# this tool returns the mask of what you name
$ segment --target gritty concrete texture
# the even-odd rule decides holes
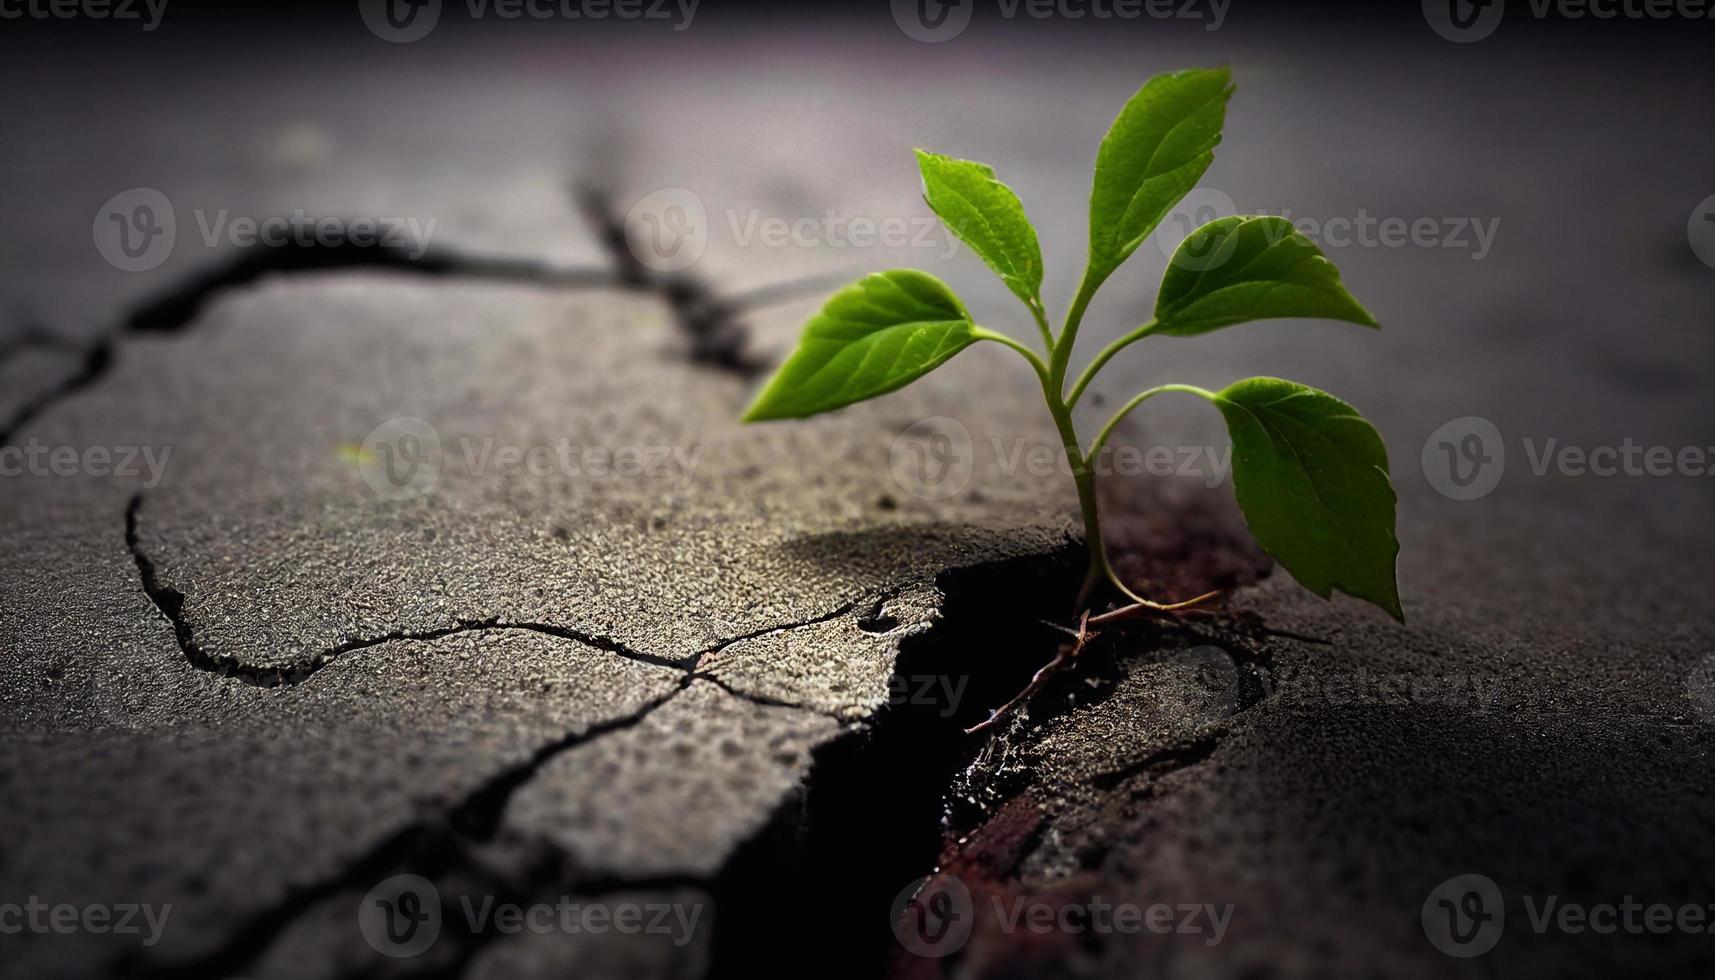
[[[836,722],[801,710],[748,703],[703,680],[697,682],[625,731],[559,755],[513,797],[502,819],[503,833],[549,841],[581,872],[600,877],[711,877],[724,863],[734,842],[752,838],[803,780],[811,764],[810,750],[838,732]],[[692,812],[699,815],[692,823],[683,818]]]
[[[449,824],[562,854],[569,887],[591,873],[609,881],[663,874],[706,877],[779,814],[809,771],[811,752],[841,733],[833,713],[860,719],[885,702],[888,633],[849,647],[832,622],[870,623],[875,603],[915,601],[911,622],[925,619],[940,569],[1057,547],[1068,528],[1051,495],[997,492],[988,515],[911,498],[895,485],[886,462],[899,420],[935,413],[947,387],[808,427],[737,427],[744,379],[685,362],[661,303],[627,294],[334,275],[284,280],[231,294],[183,337],[122,344],[110,375],[25,430],[46,442],[172,448],[160,480],[85,477],[21,480],[6,529],[10,555],[42,564],[43,574],[8,579],[8,725],[26,734],[8,781],[29,803],[10,810],[8,878],[60,896],[147,895],[173,903],[179,927],[144,952],[52,938],[26,947],[29,962],[90,972],[137,963],[193,970],[244,968],[281,931],[416,853],[401,836]],[[577,446],[680,446],[703,455],[676,479],[516,473],[467,462],[461,442],[548,446],[564,439]],[[439,483],[416,500],[386,501],[366,480],[365,432],[406,411],[435,421],[443,450]],[[778,658],[767,644],[804,626],[795,662],[755,697],[804,707],[753,704],[689,673],[704,656],[733,671],[739,695]],[[237,780],[222,760],[251,759]]]
[[[1535,476],[1523,443],[1705,445],[1710,278],[1684,247],[1686,213],[1708,194],[1710,91],[1682,83],[1708,60],[1693,44],[1610,50],[1524,40],[1459,48],[1418,29],[1371,43],[1238,18],[1219,32],[1025,24],[1052,43],[982,30],[934,48],[905,41],[877,4],[873,18],[781,34],[712,10],[664,56],[644,24],[555,30],[498,22],[397,47],[370,36],[355,16],[311,44],[298,23],[211,40],[194,29],[76,48],[52,23],[10,24],[0,78],[14,92],[0,172],[12,208],[0,242],[0,443],[150,449],[160,472],[6,478],[0,490],[0,880],[8,899],[172,904],[159,944],[90,935],[0,936],[0,960],[21,976],[701,976],[713,965],[886,970],[883,909],[903,882],[939,866],[986,899],[1233,904],[1224,938],[1010,934],[982,915],[959,958],[894,958],[899,975],[1699,975],[1711,967],[1706,943],[1530,934],[1521,896],[1707,904],[1711,896],[1711,497],[1706,480]],[[1241,208],[1299,216],[1500,219],[1491,249],[1328,245],[1346,280],[1386,327],[1273,322],[1127,351],[1093,389],[1081,425],[1144,384],[1278,374],[1328,388],[1360,407],[1387,436],[1401,502],[1403,628],[1350,601],[1321,603],[1257,563],[1208,469],[1106,486],[1119,564],[1151,591],[1236,587],[1221,616],[1110,633],[995,736],[958,737],[1052,653],[1061,563],[1076,540],[1068,479],[1015,462],[1054,445],[1029,374],[1007,350],[985,344],[899,394],[810,422],[742,428],[733,420],[826,291],[857,272],[905,264],[949,280],[986,326],[1030,337],[1028,317],[975,258],[926,221],[911,145],[993,163],[1039,224],[1053,309],[1072,294],[1081,262],[1089,166],[1112,112],[1148,73],[1230,62],[1240,86],[1208,184]],[[243,250],[201,223],[298,211],[437,222],[427,260]],[[706,906],[694,936],[522,934],[460,924],[463,900],[530,905],[564,900]],[[1439,882],[1485,873],[1508,895],[1506,936],[1487,958],[1442,956],[1421,912]],[[157,267],[125,273],[96,250],[104,202],[138,186],[161,191],[176,210],[179,242]],[[1463,415],[1489,419],[1507,439],[1505,478],[1481,500],[1455,501],[1436,490],[1432,433]],[[689,192],[708,224],[700,256],[673,275],[639,272],[633,205],[673,188]],[[420,958],[394,958],[359,928],[379,889],[407,875],[442,901],[441,937]],[[1147,242],[1091,309],[1086,349],[1147,319],[1166,254]],[[907,244],[739,241],[755,222],[823,217],[906,224]],[[1223,447],[1215,414],[1158,400],[1118,440],[1137,446]],[[560,469],[560,445],[634,455],[643,473]],[[899,696],[904,670],[971,684],[947,706]],[[737,323],[748,330],[736,360],[704,349]],[[973,585],[957,571],[1005,560],[1009,577]],[[773,930],[773,942],[722,944],[734,925]],[[271,63],[314,65],[279,85]],[[800,856],[825,878],[784,874]]]
[[[31,411],[83,370],[85,358],[78,351],[23,342],[7,350],[4,340],[0,338],[0,427],[9,430],[15,422]]]

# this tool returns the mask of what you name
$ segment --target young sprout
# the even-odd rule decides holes
[[[1201,226],[1181,243],[1162,279],[1153,319],[1103,348],[1068,385],[1070,363],[1082,319],[1094,295],[1199,180],[1213,160],[1232,87],[1227,69],[1183,71],[1150,79],[1125,105],[1100,146],[1091,194],[1089,252],[1084,275],[1060,331],[1053,330],[1041,298],[1043,265],[1036,235],[1017,196],[983,164],[917,151],[927,203],[949,229],[972,248],[1028,309],[1039,331],[1044,351],[976,325],[948,285],[921,271],[896,270],[870,275],[834,294],[806,326],[795,350],[744,415],[747,422],[806,417],[886,394],[922,377],[973,343],[990,340],[1017,351],[1036,373],[1076,484],[1091,564],[1076,602],[1081,612],[1104,581],[1137,604],[1087,621],[1108,623],[1129,613],[1172,612],[1207,601],[1215,592],[1167,605],[1138,595],[1116,576],[1103,543],[1092,463],[1120,420],[1147,399],[1169,393],[1195,395],[1218,408],[1232,436],[1234,492],[1254,538],[1303,585],[1325,599],[1335,590],[1369,601],[1403,622],[1396,580],[1395,500],[1383,440],[1355,409],[1324,391],[1268,376],[1243,379],[1217,391],[1169,383],[1141,391],[1122,406],[1084,447],[1073,424],[1073,412],[1098,372],[1118,353],[1146,337],[1189,337],[1253,320],[1316,316],[1377,328],[1375,318],[1346,291],[1334,266],[1283,217],[1226,217]]]

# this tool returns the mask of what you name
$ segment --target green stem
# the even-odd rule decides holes
[[[1017,351],[1027,360],[1045,385],[1048,383],[1049,367],[1034,350],[1006,335],[980,327],[975,327],[973,333],[980,340],[986,340],[1000,343]]]
[[[1201,388],[1184,384],[1164,384],[1144,391],[1135,396],[1113,415],[1095,437],[1088,451],[1087,458],[1092,460],[1097,458],[1109,436],[1120,421],[1131,411],[1147,399],[1161,393],[1174,392],[1194,394],[1213,402],[1220,398],[1217,394]]]
[[[1065,378],[1082,319],[1095,293],[1106,277],[1093,277],[1087,270],[1069,310],[1061,334],[1055,343],[1051,345],[1051,365],[1050,376],[1053,383],[1053,401],[1057,404],[1062,404]]]
[[[1078,377],[1066,399],[1068,406],[1075,407],[1086,389],[1103,366],[1125,347],[1147,336],[1159,325],[1154,319],[1106,346],[1084,370]]]
[[[1050,377],[1043,376],[1044,394],[1063,445],[1076,487],[1090,560],[1089,569],[1075,605],[1082,607],[1091,589],[1109,574],[1102,534],[1094,474],[1080,448],[1070,409],[1060,397]]]
[[[1051,353],[1054,349],[1055,343],[1052,330],[1048,322],[1046,312],[1042,305],[1041,300],[1037,298],[1027,304],[1032,314],[1045,345],[1045,349]]]

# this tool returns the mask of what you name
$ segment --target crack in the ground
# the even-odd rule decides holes
[[[692,680],[688,672],[675,690],[649,701],[629,714],[586,726],[540,746],[525,759],[491,775],[457,803],[435,815],[418,819],[380,842],[336,874],[292,891],[279,903],[249,919],[214,952],[189,963],[157,967],[128,964],[120,971],[127,975],[213,980],[238,975],[261,955],[294,922],[322,902],[350,889],[366,889],[387,876],[406,872],[399,869],[426,866],[450,867],[468,865],[468,842],[492,839],[510,796],[561,753],[589,744],[600,737],[634,727],[690,686]],[[596,881],[601,889],[618,890],[622,882]]]
[[[161,583],[155,563],[142,549],[139,538],[139,514],[144,496],[134,495],[126,511],[125,541],[138,569],[143,590],[172,626],[182,653],[193,667],[261,688],[297,685],[349,653],[396,641],[429,641],[463,633],[490,631],[527,631],[575,641],[647,665],[687,670],[695,661],[695,657],[668,658],[635,650],[612,638],[551,624],[504,621],[500,619],[462,620],[453,625],[415,632],[401,631],[343,642],[302,661],[287,666],[262,667],[230,657],[209,654],[197,643],[183,609],[187,598],[181,591]]]
[[[529,260],[477,256],[446,250],[431,250],[417,256],[403,246],[336,241],[317,245],[251,246],[219,267],[196,274],[180,285],[148,299],[121,319],[118,326],[83,344],[34,328],[0,349],[0,361],[30,346],[53,347],[84,358],[79,371],[0,422],[0,446],[10,445],[18,433],[50,407],[98,382],[112,366],[117,343],[126,336],[187,330],[214,295],[253,282],[269,274],[297,274],[352,269],[382,270],[440,278],[481,280],[556,288],[621,288],[656,295],[669,307],[675,325],[690,341],[691,362],[753,378],[770,365],[748,351],[749,331],[740,318],[744,312],[821,291],[834,280],[821,275],[770,285],[738,296],[722,297],[704,281],[687,273],[657,273],[638,260],[625,240],[624,220],[613,211],[604,192],[586,190],[579,194],[580,204],[613,268],[561,268]]]
[[[772,625],[720,640],[687,656],[671,658],[636,650],[612,637],[554,624],[509,621],[498,617],[459,620],[452,625],[413,632],[404,630],[342,642],[308,658],[286,666],[263,667],[228,656],[210,654],[198,644],[185,613],[186,594],[161,582],[155,561],[141,548],[139,518],[144,495],[133,495],[125,511],[125,542],[139,572],[142,590],[172,627],[182,653],[193,668],[234,679],[252,686],[272,688],[300,684],[347,654],[391,642],[430,641],[464,633],[492,631],[525,631],[570,640],[643,664],[686,671],[690,676],[713,681],[736,696],[747,697],[698,670],[704,659],[743,642],[830,622],[853,612],[863,600],[844,602],[831,611],[797,621]]]

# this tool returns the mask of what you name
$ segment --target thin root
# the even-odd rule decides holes
[[[1021,692],[1000,708],[994,711],[988,719],[966,730],[964,734],[971,735],[991,728],[1012,711],[1029,701],[1047,682],[1051,677],[1077,657],[1095,634],[1089,631],[1090,616],[1086,611],[1082,617],[1073,643],[1061,645],[1054,658],[1036,671],[1029,683]]]

